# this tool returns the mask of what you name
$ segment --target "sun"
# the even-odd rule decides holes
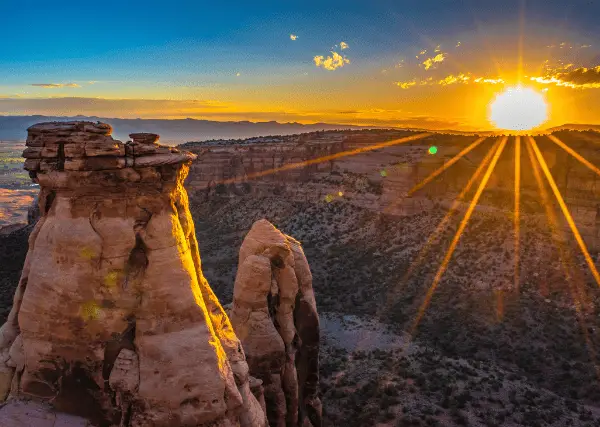
[[[543,95],[531,88],[518,86],[508,88],[503,92],[497,95],[490,105],[490,120],[497,128],[501,129],[521,131],[529,130],[539,126],[547,120],[548,116],[548,106]]]

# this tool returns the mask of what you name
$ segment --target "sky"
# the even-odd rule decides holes
[[[494,128],[489,119],[489,103],[506,88],[519,84],[531,87],[545,96],[550,110],[546,127],[568,123],[600,123],[600,0],[521,0],[301,1],[156,1],[106,0],[94,3],[67,0],[1,1],[0,11],[0,115],[88,115],[129,118],[184,118],[314,123],[319,122],[440,129],[483,130]]]

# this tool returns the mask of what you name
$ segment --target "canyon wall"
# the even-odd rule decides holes
[[[428,211],[436,205],[449,208],[497,139],[490,137],[413,195],[407,198],[408,191],[446,164],[477,137],[439,134],[408,143],[372,150],[372,145],[416,134],[414,131],[377,131],[316,133],[276,142],[267,141],[232,143],[222,145],[192,144],[188,147],[201,159],[193,163],[186,185],[195,200],[204,201],[212,199],[242,197],[246,195],[284,197],[289,200],[304,202],[324,202],[341,201],[389,215],[406,216]],[[595,250],[600,250],[600,215],[596,214],[600,197],[600,178],[544,136],[535,137],[551,171],[588,245]],[[509,210],[514,207],[514,140],[512,137],[489,181],[478,208],[490,211]],[[521,189],[523,208],[530,213],[545,214],[527,151],[522,144],[521,165],[522,170]],[[594,149],[600,140],[597,134],[588,132],[557,132],[558,137],[593,163],[600,164],[599,153]],[[469,197],[458,206],[461,211],[467,209]],[[431,155],[428,150],[432,146],[437,147],[437,154]],[[364,151],[359,154],[343,155],[356,149]],[[568,231],[568,225],[563,221],[564,228]]]

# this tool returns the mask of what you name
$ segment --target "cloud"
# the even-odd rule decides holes
[[[600,88],[600,65],[592,68],[588,68],[582,67],[561,72],[557,72],[540,77],[531,77],[530,80],[541,84],[552,85],[580,89]]]
[[[457,48],[461,46],[463,44],[459,41],[458,41],[455,47]]]
[[[333,71],[344,66],[345,65],[350,63],[350,60],[347,58],[334,51],[331,51],[332,56],[326,56],[328,57],[320,56],[314,56],[313,60],[316,66],[331,71]]]
[[[441,79],[435,81],[433,77],[421,80],[414,79],[409,81],[401,82],[393,82],[402,89],[408,89],[417,85],[420,86],[435,86],[433,85],[448,86],[458,84],[489,84],[493,85],[506,83],[503,79],[499,78],[493,79],[494,78],[475,77],[470,73],[462,73],[455,75],[451,74]]]
[[[294,34],[290,34],[290,38],[293,42],[294,41],[298,39],[298,36]]]
[[[591,45],[587,44],[589,45],[583,45],[579,47],[582,49],[590,48],[593,46]]]
[[[47,89],[64,88],[78,88],[82,87],[78,84],[74,83],[34,83],[30,85],[32,86],[39,87]]]
[[[417,84],[416,80],[412,80],[412,81],[401,82],[401,80],[393,83],[402,89],[408,89],[416,85]]]
[[[429,58],[425,60],[422,64],[425,68],[425,70],[428,70],[435,67],[435,65],[441,63],[446,59],[447,55],[444,53],[440,53],[434,57]]]
[[[505,84],[504,80],[500,78],[495,79],[478,77],[478,78],[473,79],[473,82],[481,84],[490,84],[494,85],[499,84]]]
[[[344,50],[349,48],[349,45],[345,42],[344,41],[340,42],[340,46],[339,44],[341,50]]]
[[[241,75],[240,71],[239,73],[238,71],[236,74],[236,77],[240,77]]]
[[[436,53],[441,52],[441,45],[437,45],[437,47],[436,47],[434,52]]]
[[[427,50],[426,49],[422,50],[419,54],[420,55],[425,55],[427,52]]]
[[[441,80],[438,81],[438,84],[444,86],[460,83],[467,83],[471,80],[471,76],[467,75],[463,73],[461,73],[457,75],[450,75]]]
[[[393,67],[398,68],[403,68],[405,64],[405,61],[403,60],[401,60]]]

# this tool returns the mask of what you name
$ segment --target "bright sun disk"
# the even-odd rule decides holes
[[[547,120],[548,112],[548,107],[545,99],[543,95],[531,88],[519,86],[508,88],[503,92],[497,95],[490,105],[490,120],[497,128],[501,129],[522,131],[532,129],[542,124]]]

